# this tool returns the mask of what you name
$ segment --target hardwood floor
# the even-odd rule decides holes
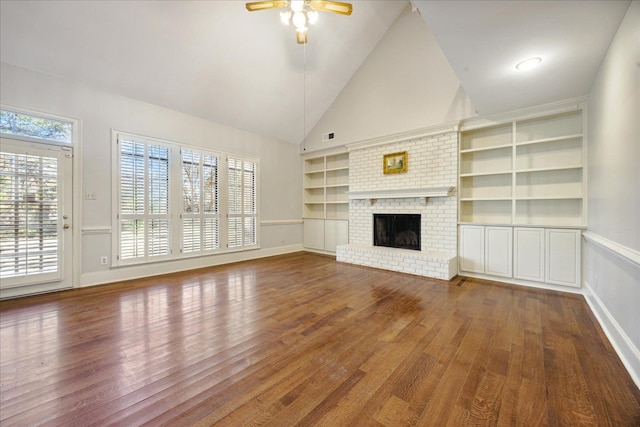
[[[457,279],[447,282],[338,263],[331,258],[307,253],[300,253],[170,275],[1,302],[0,371],[1,387],[0,420],[1,426],[210,425],[439,426],[486,425],[511,426],[640,426],[640,391],[636,388],[581,296],[529,289],[473,279]]]

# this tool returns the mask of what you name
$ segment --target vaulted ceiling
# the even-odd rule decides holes
[[[1,0],[0,5],[1,28],[0,58],[3,62],[97,87],[101,89],[293,143],[300,143],[300,129],[290,124],[304,106],[307,132],[317,122],[402,12],[409,7],[418,8],[425,22],[434,35],[479,114],[492,114],[578,96],[585,95],[629,4],[627,0],[593,1],[353,1],[353,16],[321,14],[319,23],[309,29],[309,44],[296,44],[294,30],[281,24],[276,10],[247,13],[243,1],[21,1]],[[543,56],[543,65],[529,75],[514,73],[515,61],[528,56]]]

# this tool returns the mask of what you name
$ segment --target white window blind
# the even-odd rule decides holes
[[[169,148],[162,144],[129,138],[119,138],[119,148],[120,201],[118,214],[119,224],[119,260],[135,259],[142,260],[154,257],[166,256],[170,254],[169,179]]]
[[[256,227],[257,223],[256,180],[257,164],[249,160],[229,158],[228,161],[228,244],[229,248],[240,248],[257,244],[257,234]]]
[[[258,163],[256,159],[229,157],[228,155],[170,142],[118,132],[114,132],[114,196],[113,229],[118,231],[113,236],[114,260],[119,265],[136,264],[190,256],[198,256],[233,250],[253,249],[258,246],[259,230],[257,194],[258,176]]]
[[[218,169],[219,157],[210,153],[203,153],[192,150],[185,149],[181,150],[182,174],[182,252],[194,254],[219,249],[219,211],[218,188]]]

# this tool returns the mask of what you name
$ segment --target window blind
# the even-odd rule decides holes
[[[169,148],[165,146],[131,139],[119,139],[120,191],[119,219],[120,249],[119,258],[123,260],[165,256],[170,254],[169,193]]]
[[[118,132],[114,134],[115,147],[113,152],[116,159],[114,167],[115,203],[113,215],[114,233],[114,258],[118,264],[135,264],[187,256],[205,255],[230,249],[239,250],[258,246],[258,215],[257,200],[258,164],[255,159],[233,157],[194,147]],[[227,167],[220,167],[225,159]]]
[[[256,197],[256,171],[257,167],[256,163],[248,160],[229,158],[228,161],[228,244],[230,248],[238,248],[257,244],[257,237],[256,228],[257,220]]]
[[[183,149],[181,153],[182,167],[182,253],[195,253],[219,249],[219,211],[218,188],[218,156],[212,154]]]

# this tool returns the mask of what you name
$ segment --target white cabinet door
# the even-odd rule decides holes
[[[304,247],[312,249],[324,250],[325,246],[325,221],[322,219],[304,219]]]
[[[485,226],[464,225],[459,226],[460,236],[459,248],[460,258],[460,270],[468,272],[481,273],[485,272],[485,258],[484,249],[485,249],[484,238]]]
[[[348,221],[336,220],[325,220],[325,237],[324,241],[325,245],[324,249],[332,252],[336,252],[338,245],[347,244],[348,242]]]
[[[485,273],[497,276],[506,277],[512,277],[513,240],[511,227],[499,227],[487,226],[485,229]]]
[[[566,286],[577,287],[581,287],[580,274],[581,230],[545,229],[546,255],[546,270],[545,281],[548,283]]]
[[[514,278],[543,282],[545,278],[544,251],[544,229],[540,228],[520,228],[516,227],[514,230]]]

